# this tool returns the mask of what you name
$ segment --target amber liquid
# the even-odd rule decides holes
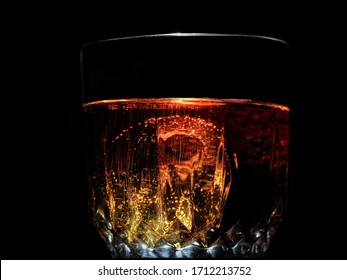
[[[209,246],[205,233],[212,228],[218,230],[241,219],[247,220],[251,227],[263,217],[268,219],[274,216],[282,216],[286,206],[285,195],[286,191],[288,160],[288,108],[284,106],[241,100],[199,99],[172,99],[138,99],[99,101],[84,105],[87,128],[88,179],[90,190],[90,210],[95,225],[107,243],[140,243],[152,248],[158,245],[163,240],[177,248],[184,247],[188,241],[194,239],[204,246]]]

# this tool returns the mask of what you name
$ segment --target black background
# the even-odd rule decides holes
[[[342,231],[344,207],[341,203],[340,189],[344,187],[338,175],[343,172],[343,161],[342,130],[338,120],[343,120],[343,112],[340,107],[338,90],[335,89],[333,80],[328,79],[334,52],[332,45],[337,45],[336,38],[329,32],[325,33],[325,18],[316,16],[313,10],[283,4],[282,6],[237,8],[233,6],[206,8],[204,14],[197,9],[187,10],[185,6],[148,11],[133,7],[125,10],[121,7],[101,7],[62,6],[15,8],[2,42],[5,49],[2,53],[3,64],[2,111],[2,160],[1,207],[1,259],[109,259],[108,252],[92,225],[88,216],[81,127],[81,97],[79,59],[79,49],[82,44],[96,40],[128,36],[177,32],[202,32],[251,34],[275,37],[287,41],[291,49],[291,92],[289,98],[291,110],[291,124],[290,203],[289,216],[274,241],[271,257],[283,259],[342,259],[346,241],[339,235]],[[337,158],[342,159],[342,164],[336,162]]]

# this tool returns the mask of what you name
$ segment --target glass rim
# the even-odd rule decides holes
[[[232,98],[242,98],[258,100],[273,101],[277,103],[288,103],[277,94],[278,88],[287,76],[287,71],[286,67],[290,51],[289,45],[286,41],[273,37],[259,35],[218,33],[177,33],[163,33],[111,38],[102,40],[92,41],[81,46],[79,55],[82,96],[82,103],[87,103],[98,100],[107,99],[138,98],[140,92],[147,92],[154,97],[162,94],[163,89],[167,90],[166,97],[176,95],[180,85],[185,85],[186,90],[181,97],[186,97],[191,90],[197,93],[209,89],[218,91],[218,97],[231,97],[228,92],[232,89],[235,93]],[[266,92],[261,98],[257,92]],[[253,79],[252,84],[245,80]]]
[[[85,43],[80,48],[81,50],[87,47],[100,44],[116,41],[130,40],[137,39],[163,38],[178,37],[176,38],[185,37],[193,37],[197,38],[202,37],[227,37],[239,39],[254,39],[264,41],[270,41],[282,44],[288,48],[289,46],[288,42],[282,39],[270,36],[251,34],[226,33],[200,32],[175,32],[171,33],[165,33],[149,34],[130,36],[124,36],[105,39],[97,40]]]

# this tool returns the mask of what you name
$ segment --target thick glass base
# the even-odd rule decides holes
[[[223,233],[213,228],[205,233],[205,239],[208,244],[204,244],[197,239],[192,238],[180,247],[178,247],[163,238],[158,240],[154,247],[150,247],[141,240],[136,238],[130,241],[124,232],[113,232],[105,227],[102,232],[102,236],[108,247],[111,253],[112,258],[128,259],[130,258],[139,259],[137,258],[152,259],[158,258],[167,259],[257,259],[266,258],[266,254],[273,236],[281,223],[282,219],[274,218],[266,225],[260,222],[249,230],[245,230],[241,222],[238,222],[227,231]]]

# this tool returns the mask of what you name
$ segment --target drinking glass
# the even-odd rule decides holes
[[[95,227],[109,249],[112,258],[263,258],[278,228],[286,217],[287,209],[289,125],[289,108],[286,101],[288,43],[278,39],[253,35],[182,33],[117,38],[89,43],[81,46],[81,70],[82,84],[90,215]]]

